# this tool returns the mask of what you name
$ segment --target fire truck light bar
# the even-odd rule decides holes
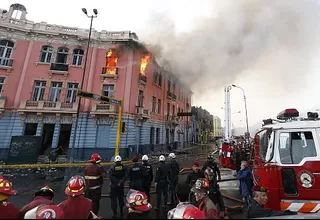
[[[296,109],[292,108],[293,109],[287,109],[281,112],[277,115],[277,119],[281,120],[285,120],[296,117],[299,117],[299,113]]]

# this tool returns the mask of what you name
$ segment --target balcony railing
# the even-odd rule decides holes
[[[0,57],[0,66],[7,67],[12,67],[13,61],[13,59],[9,58]]]
[[[29,101],[23,101],[21,102],[19,107],[19,111],[27,111],[32,112],[30,111],[39,112],[62,112],[69,113],[67,112],[73,113],[77,111],[78,104],[76,103],[64,103],[60,102],[44,101],[33,101],[27,100]]]
[[[92,105],[91,114],[116,114],[115,107],[114,105],[102,103],[98,103],[100,104],[94,104]]]
[[[180,120],[180,117],[179,117],[175,115],[171,116],[173,115],[168,115],[167,114],[166,119],[170,124],[179,124]]]
[[[147,82],[147,77],[144,75],[140,74],[139,77],[139,81],[143,83],[144,84],[148,83]]]
[[[118,67],[108,67],[104,66],[103,68],[102,66],[102,70],[101,75],[105,77],[114,77],[118,76]]]
[[[69,68],[69,64],[63,63],[51,63],[50,68],[51,72],[52,71],[67,72]]]

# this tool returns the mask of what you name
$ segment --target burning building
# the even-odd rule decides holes
[[[117,73],[117,67],[118,57],[114,49],[109,49],[106,54],[106,63],[105,74],[107,74],[116,75]]]

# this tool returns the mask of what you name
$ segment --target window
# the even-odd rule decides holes
[[[4,84],[5,80],[5,78],[4,77],[0,77],[0,96],[1,96]]]
[[[153,83],[157,85],[158,85],[158,81],[159,73],[155,72],[154,71],[153,78]]]
[[[173,88],[172,91],[173,89],[172,93],[175,94],[176,90],[176,86],[174,82],[173,84]]]
[[[82,64],[82,60],[84,55],[84,51],[81,49],[75,49],[74,51],[73,49],[73,54],[72,65],[81,66]]]
[[[156,113],[161,114],[161,99],[158,99],[158,112]]]
[[[11,57],[13,49],[14,43],[8,40],[0,40],[0,65],[5,66],[12,66],[12,62]]]
[[[68,48],[58,48],[57,56],[56,61],[56,63],[65,64],[67,63],[68,51],[69,51]]]
[[[171,89],[171,83],[169,79],[168,81],[168,90],[170,93]]]
[[[153,96],[152,99],[152,113],[155,113],[156,111],[156,97]]]
[[[32,101],[41,101],[43,100],[46,86],[46,81],[35,81],[33,88]]]
[[[170,103],[167,103],[167,115],[170,115]]]
[[[50,63],[53,51],[53,48],[50,46],[44,46],[41,48],[40,61],[40,62],[45,63]]]
[[[160,128],[156,128],[156,144],[160,144]]]
[[[159,81],[159,85],[158,83],[159,87],[162,87],[162,76],[163,75],[159,74],[159,79],[158,77]]]
[[[62,82],[52,82],[50,90],[49,101],[56,102],[60,100],[60,96],[62,87]]]
[[[172,108],[172,115],[175,115],[175,105],[173,105]]]
[[[66,98],[66,103],[74,103],[76,99],[76,92],[78,88],[78,83],[68,83],[67,87]]]
[[[180,101],[181,97],[181,90],[179,85],[178,90],[178,98]]]
[[[279,150],[281,163],[286,164],[299,164],[304,158],[309,157],[316,157],[317,155],[314,141],[313,136],[311,131],[305,131],[303,132],[282,132],[280,133],[280,137]]]
[[[114,85],[106,84],[107,85],[103,85],[102,95],[104,96],[113,97],[114,91]]]
[[[179,114],[181,110],[179,106],[178,108],[178,112]]]
[[[144,93],[142,90],[139,90],[138,97],[138,107],[143,107],[143,103]]]

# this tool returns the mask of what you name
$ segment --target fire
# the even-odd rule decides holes
[[[140,73],[144,75],[145,75],[145,73],[150,57],[150,55],[146,55],[142,57],[141,56],[140,65]]]
[[[106,74],[116,74],[117,72],[117,64],[118,58],[112,49],[108,49],[110,50],[108,51],[106,56],[107,56],[106,65],[107,69],[106,67]]]

